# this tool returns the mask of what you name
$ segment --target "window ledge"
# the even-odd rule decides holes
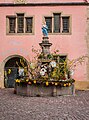
[[[6,35],[34,35],[34,33],[6,33]]]
[[[48,35],[71,35],[73,33],[48,33]]]

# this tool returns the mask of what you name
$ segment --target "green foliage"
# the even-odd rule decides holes
[[[57,63],[56,66],[57,67],[51,68],[51,72],[49,74],[49,70],[47,73],[46,71],[46,74],[42,76],[40,75],[41,67],[40,65],[39,67],[39,63],[41,63],[41,65],[43,64],[42,61],[43,58],[44,60],[44,55],[41,53],[39,53],[39,50],[34,50],[36,49],[32,48],[32,52],[33,52],[37,55],[34,57],[35,61],[34,62],[30,61],[29,62],[27,68],[26,67],[24,63],[25,63],[23,58],[22,60],[21,58],[20,63],[23,68],[24,68],[26,76],[27,75],[28,75],[30,80],[35,79],[39,81],[46,81],[57,80],[55,81],[64,80],[71,79],[70,76],[70,71],[76,69],[74,68],[80,64],[81,65],[87,60],[85,59],[89,57],[85,56],[82,56],[76,59],[70,60],[69,59],[65,57],[60,57],[60,56],[61,55],[57,53],[60,51],[57,50],[53,52],[55,53],[49,54],[47,55],[47,59],[44,61],[46,61],[45,63],[48,68],[46,69],[49,69],[50,61],[52,61],[52,60],[56,62]],[[59,60],[59,57],[61,58]],[[20,66],[19,64],[18,66]]]

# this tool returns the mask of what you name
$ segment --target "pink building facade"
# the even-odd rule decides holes
[[[47,23],[49,28],[48,34],[49,40],[52,44],[51,51],[52,53],[55,49],[59,49],[61,55],[66,56],[67,56],[69,60],[76,59],[84,55],[88,55],[88,1],[84,0],[13,0],[0,0],[0,52],[0,88],[6,87],[5,74],[5,69],[8,69],[12,67],[14,68],[14,65],[17,59],[18,62],[21,57],[25,58],[26,59],[26,63],[30,61],[28,60],[33,58],[32,47],[36,49],[41,49],[39,45],[39,44],[42,40],[43,35],[42,34],[42,29],[41,31],[43,21],[46,20]],[[75,85],[76,89],[88,89],[89,87],[89,75],[88,60],[87,63],[83,63],[83,65],[78,65],[75,70],[74,73],[73,78],[76,80]],[[9,79],[13,79],[14,73],[13,71],[12,77],[11,75]]]

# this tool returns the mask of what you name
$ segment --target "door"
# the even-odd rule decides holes
[[[19,73],[19,68],[23,68],[23,65],[25,67],[27,66],[27,64],[25,60],[23,57],[13,57],[6,62],[4,67],[4,86],[8,88],[13,88],[14,87],[14,83],[16,78],[17,78],[19,74],[18,73]],[[20,73],[22,73],[23,69],[21,69]],[[23,75],[21,74],[21,75]]]
[[[15,79],[17,78],[18,74],[18,68],[16,67],[6,67],[5,70],[5,87],[9,88],[13,88],[14,86]]]

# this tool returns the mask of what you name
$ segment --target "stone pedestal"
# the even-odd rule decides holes
[[[47,37],[43,37],[42,43],[39,43],[40,47],[41,45],[42,50],[42,54],[45,56],[49,54],[50,54],[50,47],[52,44],[53,43],[49,43],[49,38]]]

